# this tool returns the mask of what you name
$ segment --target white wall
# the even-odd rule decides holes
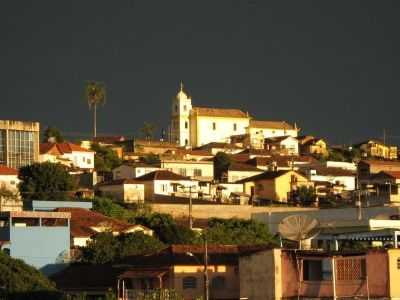
[[[65,153],[60,157],[66,158],[72,161],[73,165],[81,169],[94,169],[94,152],[86,152],[74,151],[71,153]]]
[[[14,192],[18,192],[18,185],[20,181],[17,175],[0,175],[0,187],[3,186],[7,189]]]
[[[194,146],[201,146],[207,144],[211,142],[230,142],[230,136],[234,135],[245,134],[248,128],[249,124],[249,118],[232,118],[216,117],[196,116],[197,126],[197,140]],[[213,122],[216,126],[216,130],[213,129]],[[236,124],[236,130],[234,130],[234,124]]]
[[[333,184],[339,183],[344,185],[344,190],[348,191],[352,191],[355,190],[355,176],[333,176],[315,175],[311,175],[310,177],[311,181],[318,181],[329,182]]]

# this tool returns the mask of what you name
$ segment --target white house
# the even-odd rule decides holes
[[[95,152],[84,148],[78,145],[68,142],[62,143],[44,143],[40,144],[40,155],[39,160],[42,162],[48,161],[54,163],[60,163],[68,166],[72,168],[75,168],[83,170],[94,170],[94,158]]]
[[[161,168],[183,176],[186,176],[196,180],[209,181],[213,180],[214,176],[214,165],[212,160],[204,161],[199,161],[177,160],[161,160],[160,165]]]
[[[330,183],[334,185],[343,185],[343,189],[346,191],[354,191],[356,183],[356,176],[355,172],[343,169],[337,168],[316,167],[308,169],[307,174],[310,180],[314,182],[326,182]]]
[[[270,151],[271,153],[283,155],[297,155],[299,154],[299,150],[298,141],[295,137],[290,136],[286,135],[288,136],[283,136],[267,138],[265,140],[265,150]]]
[[[5,191],[9,191],[14,197],[9,198],[0,196],[0,211],[22,211],[22,202],[19,194],[18,185],[20,181],[18,178],[18,172],[16,169],[12,168],[2,165],[0,165],[0,189],[4,189]]]
[[[263,173],[264,171],[252,165],[243,163],[233,162],[232,162],[228,168],[226,176],[228,184],[229,183],[233,183],[237,181]]]
[[[113,178],[114,180],[123,179],[133,179],[144,175],[149,173],[160,169],[159,165],[151,165],[143,163],[135,163],[131,164],[124,164],[120,166],[115,168],[112,170],[113,174]]]
[[[108,182],[101,183],[96,186],[96,189],[101,192],[101,194],[105,196],[109,196],[118,200],[125,203],[138,203],[144,201],[144,197],[145,191],[144,184],[133,179],[119,179]]]
[[[188,198],[191,192],[193,198],[197,198],[198,196],[197,192],[199,191],[199,182],[190,178],[190,177],[179,175],[167,170],[159,170],[147,174],[140,177],[135,180],[144,184],[145,194],[145,201],[150,201],[159,199],[168,196],[172,196],[183,197]]]
[[[70,227],[72,246],[76,246],[85,247],[87,244],[95,234],[100,232],[111,231],[115,236],[123,233],[128,233],[141,232],[146,235],[153,236],[153,230],[141,225],[133,224],[129,224],[103,215],[97,212],[82,208],[59,208],[55,211],[62,212],[71,212]]]

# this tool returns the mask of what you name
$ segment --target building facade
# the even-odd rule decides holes
[[[29,211],[22,211],[18,212],[15,211],[11,212],[2,212],[0,215],[0,232],[1,250],[9,253],[11,257],[21,259],[26,263],[33,266],[42,271],[46,274],[50,274],[65,266],[69,261],[70,239],[70,213]]]
[[[170,130],[170,139],[171,143],[181,146],[192,147],[199,147],[213,142],[222,143],[231,143],[231,137],[235,137],[248,135],[251,145],[257,149],[260,145],[260,136],[266,138],[270,137],[288,135],[293,137],[297,136],[298,130],[296,126],[293,126],[283,121],[254,121],[248,112],[237,109],[198,107],[193,106],[191,97],[185,92],[181,83],[180,90],[172,102],[172,108]]]
[[[14,168],[19,168],[26,165],[29,165],[39,160],[39,134],[40,126],[38,122],[11,121],[9,120],[0,120],[0,165],[5,165]]]

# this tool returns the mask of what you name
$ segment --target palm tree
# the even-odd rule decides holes
[[[156,125],[152,123],[144,122],[143,128],[140,129],[142,135],[146,140],[150,140],[153,139],[155,128],[156,130]]]
[[[89,109],[93,108],[94,116],[93,120],[94,124],[93,125],[93,129],[94,137],[98,136],[97,135],[97,106],[99,105],[103,105],[106,101],[106,87],[104,83],[102,82],[91,81],[87,81],[85,87],[85,99],[89,105]]]

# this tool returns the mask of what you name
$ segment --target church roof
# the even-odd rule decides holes
[[[249,118],[249,117],[248,113],[238,109],[232,109],[218,108],[198,107],[193,107],[192,109],[194,113],[200,116],[220,117],[233,118]]]
[[[284,121],[266,121],[250,120],[250,127],[253,128],[258,128],[277,129],[282,129],[291,130],[296,129],[291,125]]]

